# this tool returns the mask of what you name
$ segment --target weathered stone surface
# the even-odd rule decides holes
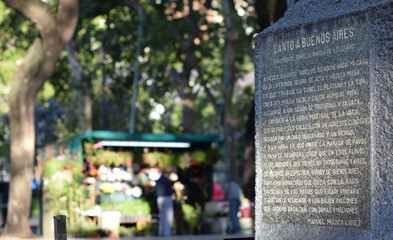
[[[393,107],[393,1],[339,0],[330,1],[304,0],[296,4],[282,19],[255,37],[256,101],[256,170],[256,239],[393,239],[393,123],[392,119]]]

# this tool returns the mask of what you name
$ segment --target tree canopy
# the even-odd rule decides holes
[[[0,131],[4,137],[0,141],[0,149],[8,144],[12,133],[8,119],[13,96],[18,103],[16,95],[12,95],[12,83],[20,80],[20,72],[26,65],[26,61],[39,60],[31,69],[43,66],[41,61],[46,56],[40,56],[40,51],[32,52],[32,47],[43,41],[45,48],[54,43],[59,49],[51,60],[52,67],[41,76],[38,85],[32,89],[37,92],[30,100],[33,105],[35,119],[33,136],[36,147],[62,140],[86,130],[100,130],[129,131],[131,104],[134,74],[137,74],[136,132],[171,133],[217,133],[225,140],[227,147],[225,158],[230,166],[236,167],[236,162],[244,161],[244,142],[247,121],[252,107],[254,90],[253,59],[253,36],[279,18],[286,9],[286,0],[130,0],[89,0],[31,1],[39,12],[45,13],[49,20],[46,24],[42,17],[26,9],[28,1],[0,1],[0,116]],[[79,19],[74,29],[64,28],[62,5],[70,2],[80,3]],[[55,29],[61,33],[61,29],[74,32],[72,39],[45,42],[49,34],[44,28]],[[143,33],[140,41],[141,51],[137,57],[138,27],[143,16]],[[26,76],[33,79],[36,72],[27,72]],[[19,107],[28,104],[19,99]],[[234,172],[233,178],[239,177],[239,172]],[[141,65],[136,72],[136,61]]]
[[[223,53],[225,28],[222,5],[217,1],[148,1],[116,1],[110,4],[101,4],[100,10],[95,10],[99,2],[91,5],[85,10],[81,9],[81,18],[73,41],[76,47],[85,80],[91,83],[89,94],[92,99],[93,128],[123,131],[128,131],[129,114],[132,95],[131,89],[134,71],[138,21],[138,4],[143,6],[145,17],[141,52],[139,57],[140,65],[137,106],[136,128],[137,132],[171,132],[180,133],[184,131],[184,114],[182,105],[188,97],[193,103],[193,114],[194,128],[188,131],[199,133],[219,133],[217,116],[224,89],[223,74],[224,57]],[[243,15],[237,17],[237,24],[242,26],[236,60],[236,78],[243,82],[235,87],[237,92],[232,99],[236,103],[231,110],[237,116],[252,99],[253,87],[249,77],[253,70],[252,57],[252,37],[256,29],[250,23],[255,16],[252,12],[254,4],[240,1],[235,5]],[[62,120],[60,129],[73,134],[81,130],[77,120],[77,114],[72,107],[67,111],[67,107],[77,102],[78,89],[81,85],[76,81],[65,53],[58,63],[50,82],[56,92],[54,96],[61,105],[68,118]],[[68,137],[68,133],[59,133],[59,136]],[[192,2],[193,11],[189,11],[189,6]]]

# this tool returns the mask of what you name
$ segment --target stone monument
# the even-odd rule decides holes
[[[256,239],[347,239],[393,239],[393,0],[301,0],[276,23],[255,37],[256,121]]]

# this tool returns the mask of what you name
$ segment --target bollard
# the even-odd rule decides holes
[[[57,240],[67,240],[66,220],[66,216],[64,215],[56,215],[58,216],[54,216],[54,239]]]

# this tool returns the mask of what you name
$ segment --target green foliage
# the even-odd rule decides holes
[[[84,142],[84,151],[85,155],[84,158],[86,159],[88,158],[92,159],[92,163],[96,166],[103,165],[109,166],[113,164],[114,166],[118,166],[122,164],[126,164],[127,161],[132,161],[134,158],[133,152],[129,151],[114,151],[101,148],[103,147],[95,146],[95,145],[93,141],[89,142]]]
[[[45,176],[50,178],[51,177],[56,173],[64,171],[70,171],[72,176],[72,180],[76,182],[79,182],[80,178],[80,174],[81,166],[80,164],[74,161],[70,160],[58,160],[57,158],[53,158],[50,160],[45,162],[44,165]]]
[[[0,2],[0,114],[6,114],[9,110],[7,98],[9,93],[11,81],[18,67],[22,62],[27,49],[37,34],[37,32],[32,23],[13,10],[7,7],[4,2]]]
[[[43,192],[49,197],[47,205],[48,209],[51,209],[54,214],[62,214],[68,216],[68,225],[72,228],[78,223],[74,220],[82,217],[80,212],[86,200],[86,194],[85,189],[80,186],[81,165],[69,160],[59,160],[54,158],[44,163],[44,180],[45,182]]]
[[[215,110],[213,106],[210,102],[205,96],[202,96],[197,100],[196,105],[196,115],[197,133],[202,134],[207,132],[213,134],[211,133],[216,133],[217,135],[217,127],[216,114]]]
[[[50,177],[52,177],[55,173],[59,171],[63,171],[65,166],[65,161],[61,161],[54,158],[49,161],[48,161],[44,164],[45,168],[45,176]]]
[[[130,227],[120,226],[119,229],[119,234],[122,238],[122,236],[134,235],[136,231],[136,227]]]
[[[180,168],[180,169],[184,169],[185,168],[184,161],[184,157],[182,153],[173,153],[169,154],[160,152],[152,152],[150,153],[144,153],[143,156],[143,163],[146,164],[151,167],[160,166],[158,167],[176,166]]]
[[[72,236],[79,237],[94,236],[98,236],[99,238],[99,230],[97,226],[94,222],[88,221],[86,217],[86,219],[81,218],[75,225],[68,227],[67,228],[67,233]]]
[[[137,222],[137,225],[135,233],[139,236],[152,236],[157,235],[158,229],[158,224],[153,222],[143,223],[142,225],[142,222]]]
[[[189,228],[189,229],[193,229],[201,227],[202,221],[202,219],[201,208],[198,206],[195,207],[191,205],[182,203],[182,207],[184,220],[187,224]]]
[[[176,166],[180,168],[178,169],[185,169],[184,157],[183,154],[179,153],[173,153],[169,155],[169,164],[167,165],[162,165],[159,167]]]
[[[198,150],[191,153],[192,160],[193,160],[199,163],[207,162],[208,160],[207,154],[206,151]]]
[[[8,118],[9,117],[3,116],[1,117],[0,118],[0,157],[4,157],[5,159],[9,160],[10,145],[9,141],[10,137],[10,132]]]
[[[55,90],[53,86],[50,82],[46,81],[43,86],[40,92],[39,92],[37,97],[43,101],[47,102],[55,96]]]
[[[184,157],[183,153],[178,153],[174,152],[169,154],[161,152],[152,152],[148,153],[143,153],[143,163],[151,167],[157,166],[161,168],[171,166],[176,166],[181,169],[185,169],[187,167],[185,164]],[[211,164],[219,159],[219,149],[215,150],[196,150],[191,153],[191,158],[195,164]]]
[[[151,213],[151,209],[148,201],[141,199],[137,199],[139,200],[131,201],[127,201],[129,200],[120,203],[118,202],[114,202],[106,201],[102,203],[99,205],[103,211],[119,211],[121,214],[121,216],[149,216]]]
[[[33,217],[39,217],[40,215],[40,195],[39,197],[37,193],[36,195],[34,190],[33,189],[33,193],[31,205],[31,214],[29,214]]]
[[[210,150],[197,150],[192,152],[191,154],[192,160],[198,163],[199,164],[210,164],[214,163],[220,159],[220,150],[218,149],[214,149]]]
[[[127,160],[132,161],[134,157],[133,156],[133,152],[130,151],[122,152],[111,151],[111,150],[98,149],[96,153],[95,157],[93,157],[93,163],[98,166],[99,165],[103,164],[109,167],[112,163],[114,166],[118,166],[122,164],[125,164]]]
[[[168,154],[166,154],[159,152],[153,152],[149,153],[144,153],[143,156],[143,163],[149,165],[147,166],[153,167],[157,166],[159,163],[160,162],[166,161],[167,158],[164,156]]]
[[[8,157],[9,153],[8,155],[10,148],[10,144],[6,142],[2,139],[1,138],[0,145],[0,156],[3,157]]]
[[[172,23],[182,40],[186,41],[188,37],[195,38],[194,42],[188,42],[204,77],[217,102],[221,102],[224,85],[222,81],[223,71],[223,52],[225,31],[222,20],[223,12],[221,6],[197,0],[193,0],[196,8],[187,15],[183,1],[170,2],[166,1],[142,0],[145,16],[142,46],[138,94],[136,118],[136,132],[173,133],[181,133],[183,116],[180,96],[175,90],[178,85],[170,81],[169,72],[172,68],[182,70],[187,74],[196,67],[185,61],[183,48],[173,30],[167,27],[166,20]],[[133,80],[137,30],[139,17],[133,1],[89,1],[82,1],[80,20],[74,38],[86,80],[92,82],[91,96],[93,103],[93,129],[101,129],[119,131],[128,131],[132,82]],[[80,132],[78,117],[78,90],[81,84],[74,81],[67,58],[67,53],[64,51],[49,82],[45,84],[42,91],[39,95],[40,101],[37,105],[43,105],[52,96],[60,103],[64,112],[62,119],[58,121],[56,133],[61,141]],[[11,79],[17,67],[16,62],[22,58],[27,48],[37,33],[30,23],[1,4],[0,9],[5,17],[0,19],[1,28],[0,45],[4,51],[0,55],[0,79]],[[246,14],[238,17],[238,23],[241,29],[236,62],[237,77],[241,79],[245,74],[253,71],[252,54],[252,30],[255,23],[255,13],[252,8],[253,4],[246,1],[239,1],[238,7],[242,8]],[[217,133],[217,114],[198,78],[189,78],[189,83],[197,97],[195,103],[196,133]],[[253,87],[242,88],[237,86],[233,99],[232,116],[238,116],[253,98]],[[156,104],[164,104],[165,112],[157,119],[149,118]],[[0,96],[6,96],[8,83],[3,87],[0,82]],[[7,111],[8,105],[0,101],[0,111]],[[239,129],[243,128],[245,121],[241,121]],[[17,42],[15,36],[23,36]],[[190,22],[196,22],[196,29]],[[181,12],[180,17],[173,17]]]

